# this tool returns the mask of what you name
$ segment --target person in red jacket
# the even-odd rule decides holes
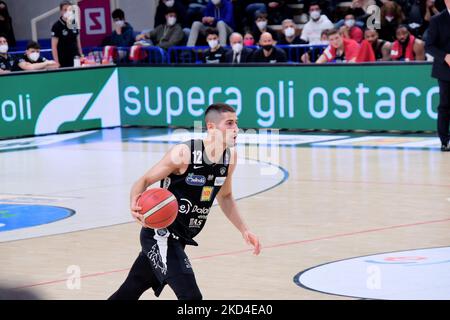
[[[325,49],[323,53],[315,63],[321,64],[331,62],[344,62],[351,63],[356,61],[360,48],[358,44],[355,40],[345,38],[341,35],[337,29],[332,29],[327,32],[327,36],[329,41],[329,46]]]
[[[390,57],[391,43],[387,41],[380,39],[377,30],[373,29],[366,29],[364,35],[364,40],[362,41],[358,56],[356,62],[368,62],[385,61],[389,61]]]
[[[415,36],[411,35],[406,25],[399,25],[396,30],[396,40],[393,44],[391,50],[391,59],[394,61],[422,61],[426,60],[425,53],[425,45],[423,41],[414,37]]]

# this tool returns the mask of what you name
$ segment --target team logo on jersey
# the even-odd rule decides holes
[[[224,184],[226,177],[216,177],[216,178],[214,182],[214,186],[222,186]]]
[[[183,214],[187,214],[191,212],[192,204],[189,200],[185,198],[181,198],[180,201],[179,208],[178,212]]]
[[[204,186],[202,190],[201,197],[200,201],[205,202],[210,201],[212,197],[213,193],[214,187],[208,186]]]
[[[156,231],[157,235],[163,237],[167,235],[168,234],[168,230],[165,228],[161,229],[157,229]]]
[[[62,32],[63,36],[67,36],[68,35],[68,31],[67,30],[63,30]]]
[[[191,174],[188,175],[185,180],[188,185],[197,186],[204,186],[206,182],[206,177],[201,175],[195,175],[191,173]]]
[[[171,183],[171,179],[170,177],[166,177],[163,182],[163,187],[164,189],[168,189]]]
[[[221,169],[220,167],[220,174],[223,175],[224,175],[226,171],[226,167],[222,167]]]
[[[209,175],[207,179],[208,181],[212,181],[214,179],[214,175]]]

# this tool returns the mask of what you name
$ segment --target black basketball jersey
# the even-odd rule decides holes
[[[212,205],[217,194],[224,183],[228,173],[230,160],[230,150],[228,147],[224,152],[219,162],[213,163],[208,159],[204,147],[203,140],[199,139],[183,142],[189,147],[190,151],[191,160],[187,169],[183,174],[179,175],[171,173],[168,177],[161,181],[161,188],[166,188],[174,194],[178,201],[179,209],[177,217],[173,224],[167,228],[173,236],[178,237],[182,242],[192,245],[198,245],[193,239],[203,228],[205,224]]]

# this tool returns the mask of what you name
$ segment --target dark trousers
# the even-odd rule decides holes
[[[141,295],[150,288],[152,288],[156,291],[161,284],[153,272],[151,262],[144,254],[140,253],[132,267],[125,281],[121,286],[108,300],[138,300]],[[179,274],[179,275],[166,279],[167,284],[172,288],[179,300],[201,300],[202,296],[196,282],[195,276],[192,274]]]
[[[439,84],[440,94],[440,103],[438,107],[438,124],[437,126],[438,134],[442,144],[445,145],[449,142],[450,138],[449,134],[450,118],[450,82],[448,81],[438,80]]]

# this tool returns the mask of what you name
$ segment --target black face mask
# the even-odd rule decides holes
[[[273,47],[273,45],[265,45],[261,47],[263,48],[263,49],[267,51],[270,51]]]

